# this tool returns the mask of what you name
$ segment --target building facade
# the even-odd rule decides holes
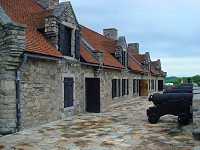
[[[42,124],[57,120],[80,113],[89,112],[93,112],[100,113],[102,108],[114,103],[139,96],[147,96],[151,93],[163,90],[163,83],[166,75],[161,69],[161,65],[160,60],[155,61],[151,61],[149,53],[139,54],[139,43],[133,43],[127,44],[124,36],[118,36],[118,30],[113,28],[103,30],[104,36],[79,24],[76,17],[70,2],[65,2],[60,4],[55,0],[24,0],[0,0],[0,61],[0,73],[0,104],[0,132],[2,133],[19,131],[21,129],[33,127]],[[23,6],[24,9],[19,9]]]

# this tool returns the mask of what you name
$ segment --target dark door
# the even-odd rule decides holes
[[[148,80],[146,79],[141,79],[140,82],[140,96],[148,96]]]
[[[87,112],[91,112],[100,113],[100,79],[98,78],[87,78],[85,79],[86,87],[86,110]]]
[[[163,91],[163,80],[158,80],[158,91]]]

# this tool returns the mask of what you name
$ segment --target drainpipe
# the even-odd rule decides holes
[[[16,132],[19,132],[20,130],[21,125],[21,121],[20,118],[21,120],[20,105],[20,71],[22,67],[27,60],[27,56],[25,55],[24,54],[23,58],[22,62],[21,62],[16,71],[16,116],[17,120],[16,127]]]

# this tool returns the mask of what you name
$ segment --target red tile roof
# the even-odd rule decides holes
[[[100,64],[98,60],[89,52],[87,51],[85,47],[81,44],[80,47],[80,54],[83,59],[87,62],[91,63]]]
[[[129,48],[129,53],[141,64],[143,64],[144,60],[145,54],[139,54],[130,49]]]
[[[34,26],[38,29],[46,28],[45,27],[45,16],[50,14],[53,13],[54,9],[49,9],[51,10],[45,10],[40,12],[36,12],[32,13],[32,17]]]
[[[83,26],[82,27],[82,35],[83,39],[87,41],[95,50],[99,50],[103,51],[103,64],[107,66],[110,66],[118,68],[125,68],[120,62],[109,53],[115,50],[114,49],[114,48],[116,41],[113,41],[106,37],[94,31]]]
[[[151,67],[151,72],[154,74],[159,74],[152,65]]]
[[[151,61],[151,65],[155,68],[156,68],[157,61]]]
[[[3,8],[12,21],[27,25],[26,32],[26,52],[38,53],[40,54],[57,57],[63,57],[59,51],[39,32],[37,31],[37,27],[41,27],[42,26],[40,23],[36,23],[36,26],[33,15],[34,16],[38,13],[46,14],[51,12],[51,10],[49,11],[45,11],[40,5],[36,3],[31,0],[0,0],[0,3]],[[40,18],[39,22],[41,20]]]
[[[133,56],[139,63],[143,64],[144,63],[144,59],[145,55],[143,54],[144,55],[138,54],[137,55],[133,55]]]
[[[132,56],[137,55],[139,54],[134,51],[130,49],[129,48],[129,52]]]
[[[145,54],[142,55],[137,53],[130,49],[129,50],[129,54],[137,60],[141,65],[141,67],[144,61]],[[147,69],[146,68],[141,70],[143,70],[143,72],[150,73],[152,73]]]
[[[140,72],[144,72],[144,70],[133,60],[129,57],[129,66],[131,70],[140,71]]]
[[[117,42],[117,40],[111,40],[109,41],[101,41],[101,43],[104,47],[109,53],[115,53],[114,49]]]

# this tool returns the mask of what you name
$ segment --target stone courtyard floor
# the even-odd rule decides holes
[[[0,149],[31,149],[38,150],[43,149],[50,150],[54,149],[59,150],[128,150],[143,149],[147,150],[156,149],[160,150],[165,149],[167,150],[174,149],[188,150],[193,149],[195,150],[200,149],[200,142],[192,139],[192,124],[186,126],[180,127],[178,125],[176,116],[167,116],[161,117],[159,122],[156,124],[150,124],[147,119],[146,112],[147,108],[153,105],[152,103],[148,102],[147,97],[141,97],[111,105],[102,110],[102,113],[85,113],[43,125],[39,126],[36,128],[24,130],[18,133],[1,137],[0,138]]]

